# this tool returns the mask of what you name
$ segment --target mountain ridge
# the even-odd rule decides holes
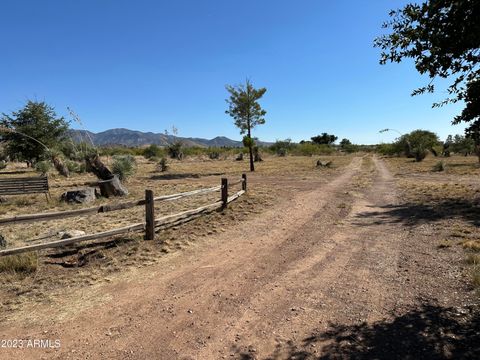
[[[86,130],[74,129],[70,129],[68,135],[76,142],[80,142],[84,141],[88,142],[92,141],[97,146],[119,145],[131,147],[136,147],[147,146],[153,144],[160,146],[166,146],[180,139],[185,146],[214,147],[243,147],[242,141],[236,141],[224,136],[217,136],[211,139],[197,138],[189,138],[160,133],[149,132],[145,132],[123,128],[115,128],[96,133]],[[258,145],[267,145],[272,144],[267,142],[257,141]]]

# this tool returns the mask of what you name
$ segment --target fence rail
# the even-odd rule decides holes
[[[21,215],[5,218],[0,218],[0,225],[15,223],[23,223],[61,219],[82,215],[98,213],[103,213],[127,209],[138,206],[145,205],[145,199],[132,201],[117,204],[105,205],[80,209],[43,213]],[[214,192],[220,190],[220,185],[215,187],[207,188],[186,192],[175,194],[161,196],[154,198],[154,201],[172,201],[186,197]]]
[[[84,235],[40,244],[36,244],[9,249],[0,250],[0,256],[14,255],[26,252],[65,246],[84,241],[93,240],[119,235],[125,234],[136,231],[145,231],[145,240],[154,240],[155,228],[171,224],[180,224],[202,214],[219,209],[224,208],[231,202],[237,199],[246,192],[247,184],[247,179],[244,173],[241,180],[229,185],[233,185],[241,184],[243,189],[229,196],[228,191],[229,184],[227,178],[222,178],[222,185],[214,187],[201,189],[175,194],[153,197],[153,192],[150,190],[146,190],[146,195],[144,200],[140,200],[111,205],[104,205],[99,207],[66,211],[37,214],[21,215],[9,218],[0,219],[0,224],[52,220],[98,212],[115,211],[142,205],[146,205],[145,218],[145,222],[137,223],[123,227],[97,233]],[[179,213],[160,217],[155,219],[154,214],[154,205],[155,201],[171,201],[195,195],[214,192],[221,191],[221,198],[219,201],[193,209],[184,211]]]

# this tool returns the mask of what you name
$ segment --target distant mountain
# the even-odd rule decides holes
[[[218,136],[210,140],[201,138],[189,138],[175,137],[172,135],[167,135],[160,133],[145,132],[137,131],[121,128],[112,129],[97,133],[84,130],[69,130],[69,136],[76,142],[80,142],[84,141],[88,142],[92,141],[96,146],[121,145],[131,147],[148,146],[146,145],[155,144],[161,146],[165,146],[173,143],[175,139],[180,140],[187,146],[214,147],[239,147],[243,146],[241,141],[236,141],[222,136]],[[259,145],[269,145],[269,143],[258,141]]]

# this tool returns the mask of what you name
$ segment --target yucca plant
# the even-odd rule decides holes
[[[135,158],[131,155],[124,155],[122,156],[114,156],[112,166],[112,172],[118,176],[121,181],[124,181],[136,173],[136,162]]]
[[[35,164],[35,170],[39,172],[43,175],[45,175],[50,171],[51,167],[52,166],[50,161],[44,160],[45,161],[40,161]]]

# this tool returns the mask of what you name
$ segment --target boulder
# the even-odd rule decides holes
[[[243,153],[239,153],[235,160],[238,161],[243,161],[244,157]]]
[[[90,203],[96,200],[96,196],[95,189],[91,187],[86,188],[68,191],[62,194],[61,197],[61,201],[63,201],[69,203],[80,203],[78,204]]]
[[[79,230],[68,230],[66,231],[62,231],[58,233],[61,239],[66,239],[81,236],[87,234],[83,231]]]

